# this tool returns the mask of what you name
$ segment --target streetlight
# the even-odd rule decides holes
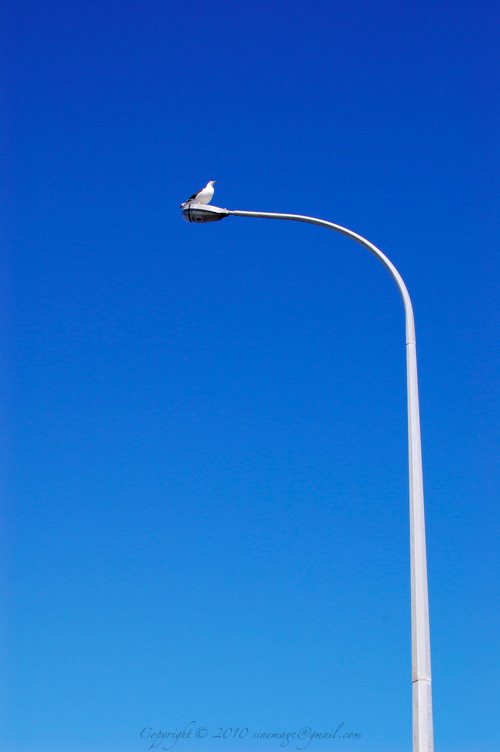
[[[202,223],[220,220],[228,216],[264,218],[299,221],[326,227],[351,238],[366,248],[382,262],[393,278],[403,299],[406,327],[407,394],[408,422],[410,513],[411,604],[412,642],[413,752],[434,752],[433,733],[430,644],[426,548],[421,443],[415,330],[413,310],[410,297],[404,281],[393,264],[378,248],[358,234],[341,226],[316,218],[299,215],[229,210],[203,204],[194,203],[184,208],[182,213],[185,221]]]

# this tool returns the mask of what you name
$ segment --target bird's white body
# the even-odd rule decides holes
[[[188,206],[193,203],[206,204],[210,203],[211,199],[213,198],[214,192],[214,186],[215,181],[209,181],[205,187],[196,193],[191,196],[187,201],[180,205],[182,209]]]

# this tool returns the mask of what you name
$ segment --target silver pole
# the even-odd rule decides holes
[[[366,248],[382,262],[393,278],[400,292],[404,303],[406,327],[408,429],[409,451],[410,525],[412,649],[413,740],[413,752],[434,752],[433,733],[429,617],[424,504],[418,386],[414,316],[411,300],[405,284],[397,269],[379,249],[361,236],[341,226],[319,219],[301,215],[223,210],[235,216],[291,220],[310,223],[331,229],[353,239]]]

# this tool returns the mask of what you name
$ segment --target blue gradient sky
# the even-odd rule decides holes
[[[428,538],[436,745],[440,752],[492,752],[500,747],[497,713],[498,561],[494,411],[498,384],[496,284],[498,233],[493,219],[498,197],[498,81],[495,75],[498,15],[492,2],[274,2],[8,1],[3,20],[6,117],[5,269],[2,284],[8,433],[3,587],[7,604],[4,748],[10,752],[141,752],[149,747],[140,730],[171,732],[193,721],[209,730],[206,740],[178,741],[178,750],[279,750],[278,742],[249,738],[257,731],[332,730],[342,723],[362,740],[312,741],[307,750],[354,749],[364,752],[411,750],[409,557],[403,304],[385,268],[352,241],[314,226],[235,218],[203,227],[183,223],[178,204],[211,179],[217,180],[214,203],[229,208],[310,214],[345,225],[376,243],[397,265],[413,295],[418,337]],[[245,741],[211,740],[218,728],[250,728]]]

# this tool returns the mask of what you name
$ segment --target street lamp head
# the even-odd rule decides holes
[[[209,205],[193,203],[188,205],[183,209],[182,214],[184,219],[189,222],[202,223],[210,222],[220,220],[229,215],[229,212],[225,209]]]

